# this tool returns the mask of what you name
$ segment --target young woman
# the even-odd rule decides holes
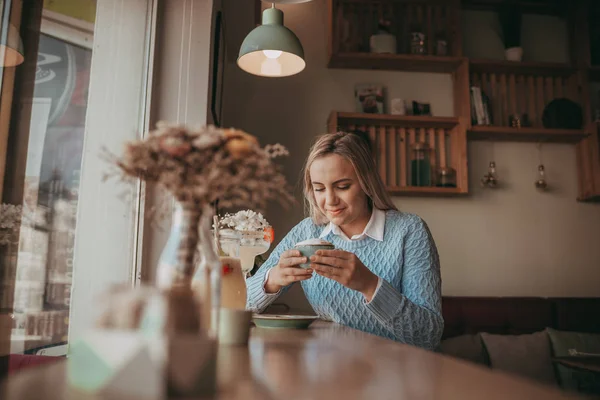
[[[435,244],[426,223],[418,216],[398,211],[384,188],[365,140],[356,134],[339,132],[320,136],[312,148],[304,168],[304,192],[310,217],[303,220],[288,233],[253,277],[248,280],[248,309],[261,312],[294,283],[301,282],[305,295],[317,314],[322,318],[390,339],[428,349],[435,349],[439,344],[443,329],[443,319],[441,313],[441,282],[439,260]],[[298,265],[308,261],[293,247],[296,243],[311,238],[321,238],[334,244],[336,250],[320,250],[310,258],[311,269],[302,269]]]

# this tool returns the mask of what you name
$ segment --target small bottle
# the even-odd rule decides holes
[[[216,234],[210,230],[210,221],[211,219],[209,215],[202,215],[199,231],[200,240],[198,246],[199,256],[199,262],[196,270],[192,278],[191,285],[201,303],[201,320],[208,337],[215,340],[218,338],[219,326],[219,315],[221,296],[221,273],[222,269],[220,259],[220,255],[222,251],[220,244],[216,239]],[[213,222],[213,226],[218,226],[218,220],[214,215]]]

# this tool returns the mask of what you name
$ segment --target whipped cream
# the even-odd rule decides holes
[[[297,243],[296,246],[308,246],[312,245],[325,246],[334,246],[333,244],[325,240],[318,238],[312,238],[314,239],[310,239]]]

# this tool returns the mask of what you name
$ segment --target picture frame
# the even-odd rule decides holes
[[[367,83],[368,84],[357,84],[354,91],[356,107],[356,111],[360,113],[383,114],[385,113],[386,96],[384,85]]]

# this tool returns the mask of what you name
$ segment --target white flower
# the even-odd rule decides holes
[[[10,204],[2,203],[0,206],[0,229],[12,229],[16,227],[20,224],[22,211],[22,206]]]
[[[219,131],[210,129],[200,135],[192,141],[193,147],[197,149],[201,150],[219,145],[223,141],[223,136]]]
[[[233,215],[228,213],[220,221],[220,225],[223,227],[228,227],[240,231],[261,231],[271,225],[266,220],[261,213],[257,213],[252,210],[242,210]]]
[[[7,245],[16,241],[18,231],[21,223],[22,209],[22,205],[17,205],[2,203],[0,206],[0,245]]]
[[[267,154],[269,158],[275,158],[281,156],[285,156],[289,155],[289,152],[286,147],[278,143],[273,145],[269,144],[264,147],[265,154],[266,153]]]

